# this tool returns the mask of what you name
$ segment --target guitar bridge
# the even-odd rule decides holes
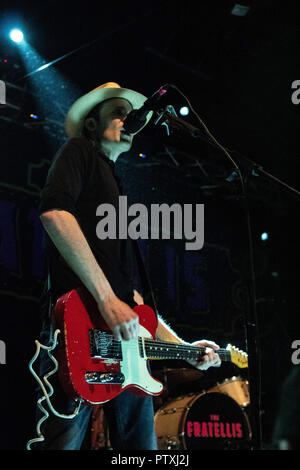
[[[121,384],[124,382],[125,378],[124,374],[119,372],[114,372],[116,373],[110,372],[105,372],[89,371],[85,373],[85,378],[86,382],[94,384]]]

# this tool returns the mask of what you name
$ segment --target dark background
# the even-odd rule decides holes
[[[83,4],[57,1],[1,3],[0,77],[7,85],[7,105],[0,108],[1,149],[0,214],[1,312],[0,339],[6,344],[6,364],[0,364],[1,380],[1,449],[23,449],[27,440],[33,436],[34,384],[28,370],[28,362],[33,354],[40,325],[38,301],[45,277],[45,261],[42,248],[43,233],[37,214],[39,194],[55,152],[65,140],[63,125],[65,113],[73,100],[108,80],[149,96],[165,83],[175,84],[186,97],[217,140],[242,167],[249,204],[254,256],[258,337],[261,348],[262,434],[264,447],[270,445],[281,385],[291,369],[292,341],[299,338],[297,267],[299,234],[297,226],[298,200],[286,185],[297,188],[299,164],[299,105],[292,103],[292,82],[300,80],[299,61],[299,10],[295,2],[257,1],[244,0],[240,3],[248,8],[245,16],[233,15],[234,1],[220,1],[130,1],[104,5],[88,1]],[[179,335],[190,341],[202,338],[212,339],[225,348],[228,342],[246,351],[245,321],[251,315],[248,230],[240,182],[234,177],[232,163],[221,149],[210,142],[197,119],[190,113],[186,120],[203,130],[200,140],[179,132],[167,137],[164,127],[151,123],[136,137],[132,150],[119,158],[118,171],[124,180],[131,203],[205,203],[205,243],[202,251],[185,251],[183,241],[165,240],[143,242],[141,246],[161,313]],[[200,392],[206,386],[237,375],[247,378],[247,372],[225,363],[220,370],[210,370],[193,383],[178,386],[178,393]],[[249,172],[243,164],[246,157],[280,180],[276,182],[270,177]],[[177,112],[186,101],[178,92],[172,90],[165,97],[165,104],[172,104]],[[14,26],[24,30],[26,44],[22,46],[11,42],[7,34]],[[188,367],[184,364],[154,363],[153,368]],[[40,66],[53,61],[50,67],[28,76]],[[259,235],[266,231],[270,236],[263,242]]]

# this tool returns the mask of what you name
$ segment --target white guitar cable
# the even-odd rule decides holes
[[[43,396],[36,402],[39,408],[44,414],[38,422],[36,426],[37,437],[32,439],[28,441],[26,446],[26,450],[32,450],[31,447],[32,443],[41,442],[45,439],[41,431],[41,426],[44,421],[49,417],[48,411],[43,407],[41,403],[46,400],[49,408],[52,413],[58,417],[68,419],[72,419],[78,414],[81,404],[83,400],[81,398],[73,413],[69,415],[62,414],[56,411],[51,403],[50,398],[53,394],[53,388],[47,379],[52,375],[58,370],[58,363],[51,353],[52,350],[56,347],[57,343],[57,337],[61,330],[57,329],[54,333],[54,337],[51,346],[46,346],[42,344],[37,340],[35,341],[36,345],[36,351],[33,357],[29,363],[29,367],[30,371],[33,375],[39,384],[43,392]],[[46,388],[39,376],[36,373],[33,368],[33,364],[36,360],[39,355],[41,348],[47,351],[48,355],[53,362],[55,366],[53,370],[44,375],[43,379],[46,385],[49,389],[48,393]]]

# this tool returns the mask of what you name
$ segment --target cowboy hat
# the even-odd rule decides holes
[[[80,136],[84,123],[85,118],[94,107],[105,100],[112,98],[122,98],[127,100],[132,106],[134,110],[141,108],[147,98],[141,94],[132,90],[120,87],[120,85],[114,82],[108,82],[92,90],[75,101],[67,113],[65,121],[65,129],[68,136],[71,137]],[[143,127],[148,123],[152,116],[153,112],[151,110],[147,115],[146,123]],[[141,128],[138,132],[140,132]]]

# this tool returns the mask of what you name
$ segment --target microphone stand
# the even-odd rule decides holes
[[[208,140],[210,144],[215,146],[221,148],[232,162],[235,168],[233,173],[240,177],[244,198],[244,205],[248,234],[248,243],[250,259],[250,264],[249,268],[250,280],[249,290],[250,296],[250,309],[245,308],[245,316],[246,339],[249,362],[248,370],[250,395],[250,410],[252,425],[252,449],[260,450],[262,443],[261,414],[261,394],[260,351],[258,337],[255,276],[252,235],[251,230],[249,206],[241,170],[240,166],[245,173],[256,176],[260,175],[269,178],[295,197],[299,198],[300,192],[281,181],[277,178],[264,170],[262,166],[257,164],[249,159],[238,155],[238,165],[229,154],[227,150],[223,147],[212,137],[212,141]],[[158,116],[153,124],[157,125],[159,123],[166,126],[168,135],[170,135],[169,127],[187,132],[191,137],[204,139],[201,130],[180,118],[176,114],[173,107],[169,105],[162,111],[158,112]]]

